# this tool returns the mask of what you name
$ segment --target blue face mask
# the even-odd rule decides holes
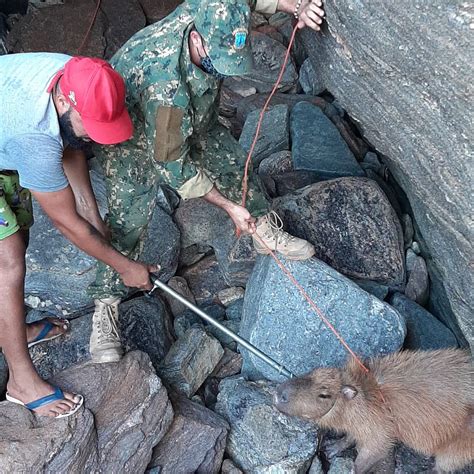
[[[201,66],[204,71],[209,74],[215,77],[219,80],[224,80],[227,76],[218,72],[214,66],[210,57],[206,55],[204,58],[201,58]]]

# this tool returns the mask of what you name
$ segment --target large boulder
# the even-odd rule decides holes
[[[205,407],[189,400],[185,397],[172,394],[171,396],[174,415],[173,423],[165,436],[155,448],[149,468],[158,468],[161,474],[188,473],[195,472],[205,474],[215,474],[219,473],[224,453],[229,426],[223,418]]]
[[[57,375],[51,382],[67,390],[83,394],[86,406],[74,416],[59,420],[35,416],[25,408],[6,402],[0,403],[0,465],[5,472],[143,472],[151,458],[153,448],[161,440],[172,423],[173,411],[165,389],[154,371],[149,358],[141,352],[128,353],[119,363],[103,364],[87,363],[73,367]]]
[[[63,388],[84,395],[86,408],[93,413],[95,422],[99,460],[102,472],[143,472],[151,459],[153,448],[165,435],[173,420],[173,411],[165,388],[155,373],[149,357],[140,351],[127,353],[119,363],[99,364],[85,363],[65,371],[54,378],[53,382]]]
[[[271,257],[260,257],[247,286],[240,335],[297,375],[303,374],[319,366],[342,366],[348,358],[348,353],[332,331],[327,327],[318,313],[314,311],[296,287],[280,269]],[[298,262],[281,259],[283,263],[315,303],[319,310],[357,355],[364,358],[391,353],[401,348],[406,334],[404,319],[393,308],[361,289],[354,283],[321,261],[314,259]],[[252,354],[241,348],[244,360],[242,373],[254,379],[262,377],[275,381],[283,380],[283,376]]]
[[[340,178],[311,185],[274,201],[273,206],[285,223],[290,233],[313,243],[316,249],[316,256],[347,276],[384,283],[396,287],[403,285],[405,279],[402,229],[395,213],[384,193],[374,181],[366,178]]]
[[[100,467],[97,446],[97,434],[94,427],[94,418],[90,410],[82,410],[75,416],[59,420],[43,417],[37,417],[26,409],[8,402],[0,402],[0,463],[2,472],[20,473],[27,472],[42,472],[50,474],[60,472],[97,472]]]
[[[326,0],[325,5],[327,24],[323,34],[315,34],[308,29],[302,32],[302,38],[309,56],[323,83],[359,126],[364,137],[385,156],[385,161],[408,197],[418,226],[426,242],[431,280],[435,280],[431,297],[438,314],[455,316],[469,341],[474,345],[474,327],[471,322],[474,309],[474,274],[471,270],[473,229],[471,216],[472,209],[472,161],[467,158],[473,144],[471,106],[473,68],[472,55],[472,29],[473,14],[469,4],[460,0],[448,3],[442,0],[387,2],[379,0]]]
[[[27,252],[27,272],[25,284],[25,292],[31,303],[31,296],[39,299],[35,304],[55,313],[76,312],[89,307],[93,302],[87,291],[88,286],[95,280],[96,270],[96,260],[80,250],[64,237],[54,226],[36,202],[34,206],[35,223],[31,229],[30,245]],[[157,263],[161,265],[160,278],[166,281],[173,276],[177,268],[179,253],[179,232],[171,217],[157,205],[148,227],[141,259],[148,263]],[[106,196],[101,172],[94,169],[91,173],[91,180],[102,215],[107,212]]]

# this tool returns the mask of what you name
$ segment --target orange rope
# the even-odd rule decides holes
[[[267,250],[280,268],[300,292],[327,327],[331,330],[339,341],[352,356],[365,372],[369,372],[369,370],[349,346],[342,337],[324,315],[304,289],[296,279],[275,254],[255,232],[254,235]],[[277,90],[283,76],[289,57],[292,46],[294,42],[297,29],[297,25],[295,25],[289,43],[285,58],[278,78],[272,90],[261,111],[257,125],[256,132],[247,157],[242,184],[242,206],[245,207],[248,188],[248,171],[256,144],[258,140],[263,119],[265,113],[273,96]]]
[[[92,18],[90,25],[82,42],[79,48],[78,49],[78,54],[79,54],[85,45],[88,39],[90,34],[93,27],[99,11],[101,3],[101,0],[97,1],[96,9]]]

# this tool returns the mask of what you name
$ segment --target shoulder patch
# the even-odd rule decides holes
[[[243,28],[238,28],[240,29],[236,29],[233,33],[234,39],[234,43],[233,47],[237,50],[240,50],[244,48],[246,44],[248,34],[247,30]]]

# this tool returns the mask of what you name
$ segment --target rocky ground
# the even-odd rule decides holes
[[[95,262],[68,243],[54,228],[37,206],[27,262],[26,301],[30,321],[52,314],[71,318],[71,334],[30,350],[40,374],[85,395],[85,408],[72,418],[62,420],[38,419],[25,409],[0,401],[0,466],[4,472],[40,472],[259,473],[350,473],[355,451],[333,452],[334,434],[322,433],[318,427],[284,415],[272,408],[272,392],[283,377],[178,303],[157,292],[150,298],[137,293],[121,304],[121,331],[127,354],[119,364],[93,365],[88,354],[92,304],[85,291],[94,277]],[[299,38],[273,104],[264,121],[252,164],[288,231],[315,244],[317,257],[305,262],[284,262],[355,352],[367,358],[406,348],[419,349],[454,347],[465,342],[429,311],[432,287],[421,233],[408,201],[388,169],[385,159],[364,140],[346,112],[328,91],[322,76],[310,61],[304,44]],[[144,260],[161,265],[160,278],[221,322],[299,375],[316,366],[341,365],[348,355],[270,257],[257,257],[248,237],[236,238],[231,221],[223,211],[198,199],[183,203],[171,189],[162,187],[148,234]],[[221,97],[221,120],[248,150],[263,101],[277,77],[291,29],[291,18],[278,13],[269,18],[254,14],[252,35],[256,72],[245,79],[225,79]],[[164,15],[172,2],[116,2],[113,7],[127,12],[127,28],[110,21],[120,15],[107,14],[112,2],[105,1],[86,53],[108,57],[134,31]],[[36,38],[38,30],[52,24],[60,8],[69,22],[68,9],[81,8],[90,13],[92,0],[31,10],[26,17],[6,16],[11,33],[2,44],[13,50],[53,49]],[[396,473],[429,473],[434,463],[400,446],[395,451]],[[91,160],[91,177],[102,212],[107,213],[101,169]],[[72,54],[83,28],[76,25],[64,46]],[[0,395],[4,392],[8,371],[0,355]],[[90,15],[79,16],[84,25]]]

